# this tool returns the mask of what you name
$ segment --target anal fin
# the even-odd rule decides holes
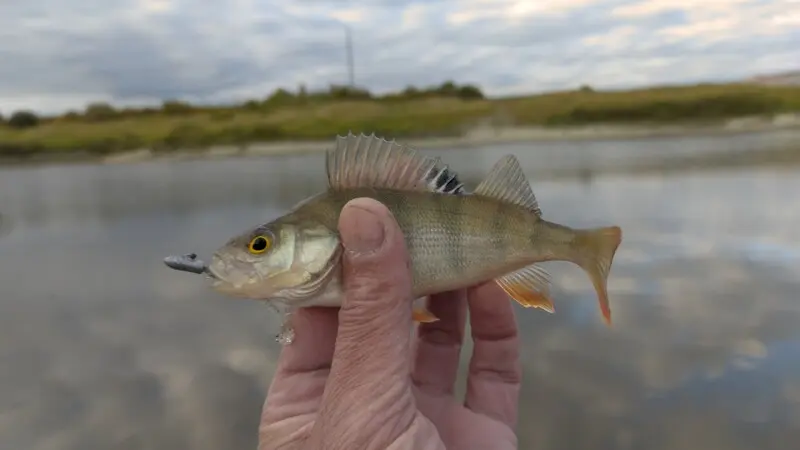
[[[528,308],[532,307],[539,308],[551,313],[555,312],[554,304],[549,297],[549,292],[550,276],[544,269],[536,265],[532,265],[495,279],[496,283],[514,300],[524,307]]]

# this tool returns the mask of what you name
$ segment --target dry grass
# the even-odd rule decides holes
[[[286,106],[278,109],[208,108],[185,114],[160,114],[129,116],[100,121],[89,121],[79,118],[58,118],[44,122],[35,127],[20,130],[0,125],[0,154],[22,156],[44,152],[81,151],[104,153],[147,147],[163,151],[181,148],[203,148],[213,145],[239,145],[259,141],[327,139],[349,131],[381,134],[387,137],[456,136],[482,122],[518,126],[541,125],[582,125],[594,123],[651,123],[712,121],[734,117],[800,111],[800,87],[771,87],[735,84],[656,88],[631,91],[607,92],[573,91],[495,100],[463,100],[452,98],[383,101],[361,100]]]

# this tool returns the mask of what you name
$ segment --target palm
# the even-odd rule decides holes
[[[501,421],[474,411],[465,406],[455,398],[451,396],[439,396],[422,393],[417,390],[416,394],[418,409],[433,423],[446,449],[473,449],[490,448],[500,450],[517,449],[517,438],[512,427]]]
[[[325,410],[326,398],[346,396],[346,392],[328,386],[333,348],[337,330],[334,310],[310,309],[297,316],[295,326],[298,330],[296,341],[283,353],[264,408],[260,430],[260,450],[284,449],[291,450],[322,448],[322,440],[336,439],[331,435],[341,432],[362,432],[361,437],[342,437],[343,445],[330,448],[461,449],[517,449],[517,440],[514,430],[520,379],[516,330],[511,305],[497,286],[487,285],[469,291],[474,348],[465,402],[459,401],[453,394],[463,336],[467,302],[465,292],[452,292],[432,297],[429,307],[441,320],[434,323],[421,325],[415,347],[413,368],[409,377],[407,364],[398,360],[393,380],[359,380],[359,383],[375,383],[375,396],[347,398],[351,410],[344,418]]]

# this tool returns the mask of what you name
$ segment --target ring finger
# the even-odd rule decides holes
[[[518,400],[521,383],[521,368],[519,358],[519,339],[512,303],[496,283],[491,282],[471,289],[468,294],[468,298],[472,336],[474,344],[468,376],[465,406],[476,412],[493,418],[513,428],[516,424],[518,413]]]
[[[431,296],[428,302],[428,309],[441,320],[435,322],[420,324],[418,328],[418,338],[416,342],[416,356],[412,373],[412,379],[415,385],[421,390],[428,393],[449,395],[453,393],[455,383],[457,375],[466,319],[466,290],[458,290],[439,294]]]

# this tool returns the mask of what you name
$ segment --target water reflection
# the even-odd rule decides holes
[[[0,212],[12,217],[19,229],[65,221],[72,223],[101,222],[148,214],[161,214],[165,209],[184,214],[200,212],[210,207],[249,204],[265,208],[271,205],[288,206],[324,187],[324,164],[321,154],[287,157],[254,158],[214,161],[151,162],[134,165],[79,165],[63,167],[0,168]],[[505,153],[516,154],[523,168],[533,182],[545,181],[556,175],[578,176],[586,188],[599,173],[621,167],[651,165],[655,162],[675,161],[690,155],[757,153],[783,148],[800,140],[800,130],[789,130],[782,132],[746,134],[734,137],[718,136],[616,141],[530,143],[478,148],[429,150],[424,152],[440,156],[457,171],[464,180],[473,184],[483,177],[490,166]]]
[[[25,222],[0,241],[0,433],[3,449],[176,449],[254,448],[259,411],[278,349],[273,339],[279,321],[264,305],[220,297],[208,291],[196,277],[167,270],[160,261],[167,254],[191,251],[206,254],[235,231],[278,213],[280,206],[306,196],[300,189],[282,190],[281,177],[316,177],[307,171],[310,158],[102,167],[45,168],[11,173],[18,184],[0,176],[2,205]],[[800,436],[800,214],[794,195],[800,191],[800,172],[760,171],[641,177],[598,177],[588,186],[575,181],[533,183],[545,214],[553,220],[578,226],[618,223],[626,233],[609,282],[615,325],[611,330],[602,325],[589,282],[577,267],[552,263],[557,314],[518,310],[524,343],[525,384],[522,395],[521,448],[624,449],[790,449]],[[472,169],[484,171],[495,158],[487,158]]]

